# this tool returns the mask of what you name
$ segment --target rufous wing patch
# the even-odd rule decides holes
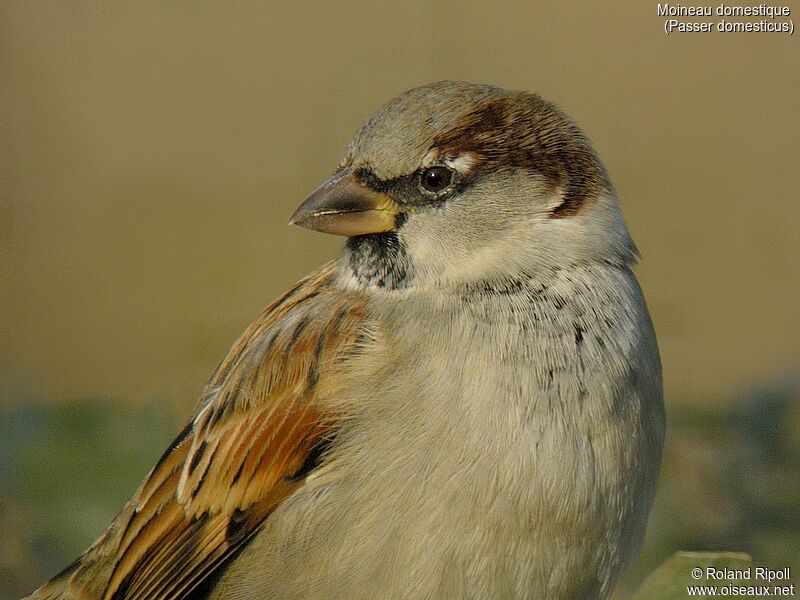
[[[301,283],[265,310],[234,346],[211,379],[204,403],[190,427],[182,433],[157,465],[134,498],[135,508],[119,536],[115,564],[104,595],[105,600],[179,599],[186,596],[260,529],[266,517],[305,482],[309,464],[318,464],[320,448],[326,448],[343,416],[333,413],[323,399],[335,393],[336,369],[344,358],[355,356],[365,302],[358,293],[344,293],[331,285],[331,265]]]

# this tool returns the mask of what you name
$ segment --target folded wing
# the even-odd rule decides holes
[[[329,265],[297,285],[266,309],[241,337],[218,368],[208,385],[198,414],[165,453],[138,492],[101,539],[81,559],[60,576],[34,594],[33,598],[75,598],[99,596],[107,600],[179,599],[189,594],[257,531],[269,514],[299,487],[320,458],[344,415],[331,408],[341,373],[347,370],[347,362],[359,354],[363,333],[364,301],[357,293],[345,293],[332,285],[333,267]]]

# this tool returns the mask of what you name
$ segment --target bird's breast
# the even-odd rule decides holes
[[[368,308],[374,322],[356,376],[341,402],[349,417],[341,427],[322,467],[310,475],[303,488],[275,512],[241,559],[257,564],[264,581],[253,589],[265,597],[603,598],[640,538],[655,479],[660,448],[660,373],[649,319],[632,275],[611,273],[600,275],[575,273],[514,294],[489,293],[469,298],[383,294]],[[228,590],[241,585],[232,574]]]
[[[361,427],[362,442],[377,457],[374,488],[389,489],[399,480],[409,484],[401,492],[406,501],[391,512],[406,532],[414,532],[468,563],[476,555],[489,556],[496,571],[523,569],[522,578],[544,580],[560,560],[595,566],[596,578],[578,589],[577,595],[589,597],[613,579],[640,539],[653,490],[663,435],[660,369],[654,335],[639,288],[631,273],[605,267],[600,273],[575,272],[512,294],[485,294],[460,303],[451,299],[435,298],[418,306],[387,310],[381,338],[383,395],[371,399],[372,423]]]

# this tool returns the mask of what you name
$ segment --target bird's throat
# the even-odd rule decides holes
[[[348,239],[346,246],[347,263],[358,283],[366,287],[376,287],[390,289],[398,289],[406,287],[410,269],[410,261],[404,244],[396,232],[385,232],[352,237]]]

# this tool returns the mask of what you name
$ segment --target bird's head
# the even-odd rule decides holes
[[[337,171],[298,208],[290,221],[308,228],[349,237],[343,259],[358,284],[393,289],[436,286],[504,285],[524,277],[585,262],[602,261],[625,265],[633,261],[635,253],[605,169],[590,143],[578,127],[557,108],[534,94],[460,82],[439,82],[410,90],[386,104],[361,127],[347,146]]]

